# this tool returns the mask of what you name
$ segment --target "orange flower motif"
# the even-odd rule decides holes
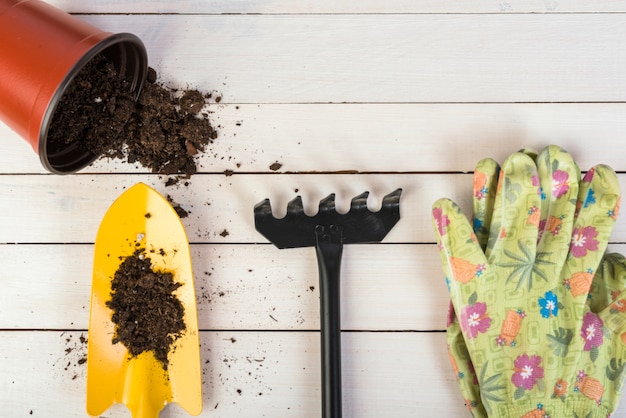
[[[537,408],[523,415],[521,418],[544,418],[546,415],[542,409],[538,408]]]
[[[554,386],[554,388],[552,396],[554,398],[559,398],[562,400],[564,399],[567,393],[568,385],[567,381],[566,381],[562,379],[558,379]]]
[[[594,378],[588,376],[582,371],[577,378],[575,384],[575,390],[581,393],[590,399],[595,401],[600,405],[604,389],[604,388],[600,381]]]
[[[611,304],[610,307],[610,312],[612,313],[616,313],[620,312],[621,313],[626,312],[626,300],[622,299],[619,299]]]
[[[538,226],[540,222],[540,209],[535,206],[534,206],[529,209],[528,213],[529,215],[526,223],[529,225],[533,225]]]
[[[515,345],[515,340],[520,330],[522,321],[525,316],[524,312],[516,310],[508,310],[505,319],[502,324],[500,336],[496,340],[497,344],[504,346],[504,345],[513,346]]]
[[[560,217],[556,217],[551,215],[547,218],[546,222],[545,229],[554,235],[558,235],[558,233],[561,227],[562,223],[562,218]]]
[[[477,170],[474,174],[473,183],[473,192],[475,197],[479,198],[483,198],[487,190],[486,189],[488,178],[486,174]]]
[[[611,297],[614,302],[621,293],[621,291],[619,290],[614,290],[609,293],[611,293]]]
[[[476,277],[478,272],[482,272],[482,268],[475,264],[473,264],[466,260],[461,258],[451,257],[450,261],[452,267],[454,279],[462,284],[466,284]]]
[[[595,273],[589,272],[577,272],[572,275],[565,283],[566,286],[571,292],[574,297],[588,293]]]

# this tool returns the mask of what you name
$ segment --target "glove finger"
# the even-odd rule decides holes
[[[535,213],[540,206],[540,197],[538,193],[538,186],[532,182],[536,180],[537,174],[535,162],[526,154],[518,152],[508,157],[501,169],[494,206],[494,212],[490,228],[490,240],[487,247],[492,247],[488,257],[490,261],[502,260],[521,251],[534,257],[538,231],[538,217]]]
[[[443,198],[434,203],[432,210],[432,219],[439,247],[442,264],[448,283],[451,295],[457,286],[470,283],[474,278],[480,276],[485,267],[486,261],[484,254],[474,235],[473,230],[468,220],[455,203],[448,199]]]
[[[518,152],[524,153],[524,154],[528,155],[531,159],[536,160],[538,153],[535,149],[524,147],[526,148],[521,148]]]
[[[574,223],[575,206],[580,180],[580,171],[570,154],[560,147],[552,145],[543,149],[536,159],[539,181],[541,188],[541,203],[537,252],[550,252],[550,259],[558,265],[563,265],[567,256],[569,248],[568,244]]]
[[[490,237],[490,227],[493,214],[497,185],[501,168],[497,162],[490,158],[485,158],[478,163],[474,172],[474,183],[473,206],[474,211],[473,220],[474,231],[481,246],[485,252],[488,259],[493,245],[489,246],[488,243],[490,239],[495,239],[497,235]],[[536,160],[537,156],[536,150],[529,148],[522,148],[518,152],[528,155],[531,159]]]
[[[474,172],[473,181],[473,226],[474,232],[480,245],[483,250],[486,248],[489,237],[489,227],[491,223],[494,205],[497,184],[500,168],[497,162],[490,158],[486,158],[478,162]]]
[[[452,301],[450,302],[446,332],[448,347],[448,353],[458,386],[463,397],[466,406],[475,418],[488,417],[481,400],[477,376],[467,348],[460,324],[457,319]],[[491,221],[500,166],[496,161],[490,158],[485,158],[477,163],[473,178],[473,214],[472,225],[477,240],[482,249],[486,247],[489,237],[489,228]]]
[[[599,264],[606,247],[619,210],[620,196],[620,188],[616,174],[609,166],[599,165],[587,172],[582,182],[590,184],[582,186],[589,189],[586,196],[593,196],[593,200],[588,197],[579,210],[573,226],[567,259],[562,277],[566,278],[565,285],[571,291],[566,293],[567,297],[575,298],[582,295],[586,298],[592,282],[594,272],[598,269]]]

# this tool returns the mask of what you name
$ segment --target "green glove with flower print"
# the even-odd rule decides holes
[[[481,400],[481,388],[487,397],[495,387],[488,382],[484,382],[482,387],[478,387],[478,380],[463,337],[461,327],[450,304],[447,332],[448,349],[459,387],[468,408],[474,417],[488,417]],[[487,158],[479,162],[474,171],[473,205],[474,209],[473,221],[474,231],[481,247],[485,250],[488,240],[490,223],[496,189],[495,185],[500,168],[494,160]],[[616,254],[608,254],[602,259],[599,270],[594,276],[587,303],[590,307],[591,312],[598,313],[603,310],[618,297],[620,293],[626,286],[626,262],[623,256]],[[540,179],[542,201],[540,230],[548,228],[548,233],[558,233],[558,224],[550,214],[550,209],[555,207],[549,203],[561,189],[563,174],[551,171],[549,153],[559,152],[558,148],[548,147],[541,154],[541,158],[537,159],[537,154],[530,150],[522,150],[537,162]],[[605,402],[607,408],[614,410],[619,400],[619,392],[624,377],[622,363],[612,359],[606,367],[605,393],[615,392],[613,407]],[[592,181],[587,181],[596,169],[592,169],[579,185],[579,194],[576,204],[578,208],[585,208],[596,202]],[[541,299],[542,312],[547,314],[554,301],[554,297]],[[560,390],[557,386],[554,396]],[[558,303],[556,307],[558,313]]]
[[[614,173],[606,167],[598,166],[582,181],[593,184],[595,203],[576,208],[580,172],[567,153],[554,146],[538,157],[539,164],[523,153],[516,153],[504,163],[496,194],[489,229],[491,237],[484,253],[466,218],[452,202],[443,199],[434,204],[433,213],[453,304],[460,317],[467,350],[477,373],[482,406],[490,416],[572,416],[575,412],[582,416],[605,416],[612,410],[599,394],[602,383],[595,377],[598,361],[614,361],[616,367],[623,351],[620,336],[622,315],[610,313],[609,307],[598,315],[593,314],[586,303],[593,272],[597,267],[612,227],[619,198],[619,187]],[[597,327],[606,315],[605,328],[612,329],[611,343],[598,346]],[[551,174],[551,199],[542,199],[546,189],[538,187],[547,177],[540,172],[546,168]],[[555,218],[542,217],[543,210]],[[569,385],[570,393],[559,389]]]

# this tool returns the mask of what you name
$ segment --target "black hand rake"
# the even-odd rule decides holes
[[[398,189],[383,198],[381,211],[371,212],[367,206],[368,191],[352,199],[350,211],[345,214],[339,214],[336,210],[334,193],[320,201],[318,213],[314,216],[305,215],[300,195],[288,203],[286,217],[279,219],[273,216],[269,198],[255,206],[254,211],[256,229],[279,249],[315,246],[319,272],[320,294],[322,384],[322,418],[340,418],[342,413],[341,386],[341,338],[340,315],[340,272],[343,244],[380,242],[400,219],[399,204],[402,189]]]

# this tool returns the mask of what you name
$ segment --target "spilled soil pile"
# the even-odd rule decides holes
[[[106,158],[118,158],[133,163],[137,162],[155,173],[168,174],[183,173],[189,176],[197,171],[194,156],[203,151],[218,135],[209,120],[208,113],[203,109],[211,95],[192,89],[180,92],[155,84],[156,74],[152,68],[137,101],[131,93],[128,82],[120,77],[113,64],[101,54],[90,61],[73,80],[58,104],[49,128],[47,147],[52,154],[70,146],[77,146],[94,155]]]
[[[184,307],[174,293],[182,284],[174,282],[172,274],[167,272],[157,272],[152,269],[150,258],[143,255],[140,250],[122,261],[111,283],[111,293],[112,299],[105,304],[113,311],[112,320],[116,327],[116,332],[112,342],[124,344],[131,356],[136,356],[146,351],[152,351],[166,371],[168,364],[168,353],[176,339],[180,337],[185,330],[184,315]]]

